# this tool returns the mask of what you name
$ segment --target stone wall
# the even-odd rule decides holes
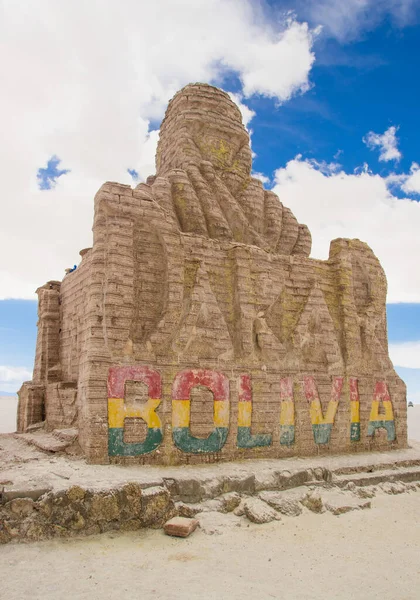
[[[328,261],[310,260],[311,234],[276,197],[251,176],[251,155],[248,135],[241,122],[239,111],[224,92],[199,83],[182,89],[170,103],[161,129],[157,155],[157,174],[135,188],[113,183],[104,184],[96,195],[92,247],[76,271],[65,277],[59,293],[59,363],[48,371],[47,424],[68,426],[69,417],[64,418],[62,383],[77,386],[77,419],[80,445],[90,461],[177,464],[266,456],[273,457],[405,447],[407,438],[405,386],[395,372],[388,356],[386,325],[386,277],[370,247],[358,240],[333,240]],[[47,361],[44,342],[36,364]],[[38,339],[46,337],[41,326]]]

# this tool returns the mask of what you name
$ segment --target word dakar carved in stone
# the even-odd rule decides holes
[[[109,456],[135,456],[152,452],[160,446],[163,440],[162,421],[157,411],[162,401],[162,379],[159,372],[148,366],[114,367],[109,370],[108,383],[108,394]],[[227,440],[229,431],[230,409],[230,382],[227,376],[220,372],[202,369],[187,369],[176,374],[172,387],[172,438],[176,447],[184,453],[213,453],[221,451]],[[334,377],[332,381],[331,396],[327,409],[323,412],[314,377],[307,376],[303,378],[303,392],[308,405],[314,440],[315,444],[328,444],[343,389],[344,377]],[[241,374],[237,381],[238,401],[236,447],[247,449],[270,446],[273,440],[271,434],[255,434],[251,433],[253,400],[251,378],[249,374]],[[386,429],[388,441],[394,441],[396,436],[393,409],[387,385],[382,381],[377,381],[374,388],[367,433],[371,437],[377,429]],[[213,396],[213,429],[206,439],[192,436],[190,425],[191,411],[191,390],[197,386],[208,388]],[[295,443],[295,409],[292,377],[280,378],[279,410],[280,434],[280,444],[289,446]],[[349,388],[350,416],[349,434],[352,442],[360,441],[360,403],[357,378],[350,377],[348,383]],[[147,433],[143,442],[131,443],[124,441],[124,423],[127,418],[143,420],[147,426]],[[125,402],[125,385],[127,381],[139,381],[147,387],[148,400],[140,405],[136,402],[129,404]],[[378,411],[382,402],[382,414]]]

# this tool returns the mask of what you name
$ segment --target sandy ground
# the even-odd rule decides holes
[[[11,600],[26,598],[48,600],[59,598],[96,599],[157,599],[164,600],[225,599],[240,600],[255,598],[260,600],[285,597],[293,599],[356,599],[406,600],[420,598],[420,567],[419,562],[420,540],[420,492],[396,496],[376,496],[371,510],[353,512],[337,517],[328,513],[320,515],[309,513],[264,525],[248,525],[243,521],[238,528],[232,516],[233,523],[220,528],[220,534],[208,535],[198,529],[189,539],[168,538],[160,531],[146,530],[129,534],[108,534],[78,540],[4,546],[1,550],[0,573],[0,597]]]
[[[320,515],[309,513],[264,525],[255,525],[232,516],[216,515],[221,521],[215,534],[209,535],[199,529],[187,540],[166,537],[162,531],[146,530],[128,534],[115,533],[86,538],[0,547],[0,598],[14,600],[29,597],[33,600],[50,600],[60,598],[103,600],[119,597],[124,599],[199,600],[242,600],[255,597],[261,600],[286,596],[292,599],[355,599],[408,600],[420,598],[420,492],[396,496],[379,495],[372,500],[372,509],[350,513],[337,517],[328,513]],[[408,409],[410,438],[420,440],[420,406]],[[3,431],[10,420],[4,405],[13,406],[13,399],[8,398],[5,404],[1,398],[0,425]]]

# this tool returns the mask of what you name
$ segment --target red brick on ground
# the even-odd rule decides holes
[[[164,532],[168,535],[180,537],[188,537],[196,528],[198,524],[198,520],[196,519],[184,517],[174,517],[165,523],[164,528]]]

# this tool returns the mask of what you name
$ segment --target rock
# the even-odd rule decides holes
[[[102,521],[108,522],[119,518],[120,512],[116,493],[104,493],[100,492],[95,494],[92,498],[89,513],[89,520],[94,523]]]
[[[76,428],[69,428],[65,429],[57,429],[53,430],[52,434],[57,438],[62,441],[68,442],[72,442],[75,441],[78,436],[78,429]]]
[[[120,527],[120,531],[134,531],[139,529],[143,526],[142,525],[141,521],[138,519],[129,519],[129,520],[121,522]]]
[[[52,535],[59,535],[61,538],[69,534],[66,529],[57,525],[47,525],[34,522],[30,524],[25,533],[25,538],[34,541],[42,540]]]
[[[33,489],[29,490],[27,489],[23,490],[3,491],[0,495],[2,502],[8,502],[16,498],[30,498],[35,501],[44,495],[50,492],[51,488],[41,488],[37,489]]]
[[[314,473],[309,469],[305,470],[302,470],[290,472],[291,471],[283,471],[279,473],[278,480],[278,490],[284,490],[294,488],[305,485],[314,479]]]
[[[7,506],[13,514],[21,516],[26,516],[32,513],[34,509],[34,504],[35,504],[33,500],[29,498],[17,498],[10,501]]]
[[[0,544],[5,544],[9,542],[12,538],[12,537],[9,532],[5,526],[5,524],[0,522]]]
[[[355,485],[356,489],[355,488],[353,492],[358,497],[363,499],[367,499],[375,497],[376,493],[376,488],[372,486],[361,487],[357,488]]]
[[[323,500],[319,491],[310,491],[301,501],[302,504],[311,511],[317,513],[322,513],[326,511],[324,505]]]
[[[176,480],[172,480],[171,489],[171,494],[174,499],[189,503],[194,503],[199,502],[206,496],[205,491],[201,482],[195,479],[186,477],[184,478],[177,478]]]
[[[329,491],[322,495],[323,504],[328,511],[335,515],[340,515],[355,510],[361,510],[371,508],[371,502],[368,500],[364,500],[356,498],[352,495],[337,491]]]
[[[74,502],[83,500],[86,494],[85,490],[78,486],[72,486],[72,487],[68,489],[66,493],[68,498],[70,502]]]
[[[223,506],[223,502],[220,497],[216,498],[204,501],[205,502],[200,503],[201,508],[202,506],[202,511],[199,512],[228,512],[226,511],[225,511]]]
[[[384,482],[379,484],[379,488],[385,493],[394,495],[404,493],[407,491],[406,485],[404,483],[400,482]]]
[[[275,490],[279,489],[279,477],[281,476],[279,472],[272,469],[266,469],[258,472],[255,476],[255,493],[264,490]]]
[[[239,506],[241,502],[241,496],[236,492],[224,493],[220,498],[222,503],[223,512],[231,512],[235,510]]]
[[[162,486],[154,486],[142,490],[141,503],[142,509],[141,516],[141,520],[144,526],[155,528],[160,528],[170,518],[175,515],[175,507],[168,490]]]
[[[71,528],[75,530],[80,530],[84,529],[85,525],[85,520],[83,516],[78,512],[74,515],[73,521],[70,525]]]
[[[237,508],[234,509],[233,514],[237,516],[244,516],[245,514],[245,509],[244,507],[245,501],[243,498]]]
[[[278,515],[277,511],[272,508],[262,500],[258,498],[247,498],[244,503],[244,512],[247,517],[251,522],[259,524],[266,523],[270,522],[274,520],[280,520],[280,516]]]
[[[223,482],[223,490],[225,493],[232,492],[246,493],[253,494],[255,491],[255,475],[254,474],[247,476],[240,476],[242,475],[226,477]]]
[[[193,518],[179,517],[174,517],[168,521],[164,525],[164,532],[168,535],[185,538],[189,536],[196,528],[198,524],[198,520]]]
[[[332,480],[332,475],[330,471],[328,469],[320,467],[318,467],[313,470],[313,475],[316,481],[324,481],[328,482]]]
[[[28,444],[32,445],[41,450],[47,452],[61,452],[65,450],[69,444],[69,442],[64,440],[60,440],[53,435],[49,433],[39,432],[29,434],[21,434],[20,438],[27,442]]]
[[[43,421],[29,425],[26,429],[26,432],[30,433],[41,430],[42,429],[45,427],[45,421]]]
[[[287,516],[299,516],[302,512],[302,507],[299,501],[305,496],[305,492],[301,490],[289,490],[291,491],[277,492],[267,491],[259,493],[259,498],[268,504],[277,511]]]
[[[175,508],[179,516],[185,517],[187,518],[191,518],[195,517],[198,513],[203,512],[203,507],[201,503],[195,504],[187,504],[183,502],[175,502]]]
[[[124,519],[140,518],[142,510],[142,504],[141,500],[142,496],[142,489],[139,484],[132,482],[124,485],[119,491],[119,499],[121,510],[121,514]]]

